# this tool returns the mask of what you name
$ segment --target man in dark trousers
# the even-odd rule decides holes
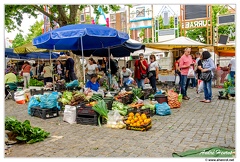
[[[77,80],[77,78],[74,71],[74,60],[70,57],[70,53],[68,51],[66,54],[67,58],[66,63],[66,82],[71,82],[69,81]]]

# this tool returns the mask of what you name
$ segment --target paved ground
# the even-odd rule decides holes
[[[181,152],[192,149],[204,148],[214,146],[228,147],[235,148],[235,100],[219,100],[217,97],[219,89],[214,88],[213,91],[214,100],[210,103],[202,103],[198,101],[203,97],[197,98],[194,90],[189,88],[188,92],[191,99],[188,101],[183,101],[181,108],[177,109],[172,109],[172,114],[168,116],[158,116],[156,115],[152,118],[153,122],[153,128],[146,132],[131,131],[124,129],[119,130],[103,127],[75,124],[71,125],[62,121],[60,117],[45,120],[35,117],[29,116],[27,112],[27,104],[23,105],[18,105],[11,100],[7,100],[5,104],[5,116],[13,116],[22,121],[29,119],[32,125],[42,128],[51,133],[51,137],[44,140],[45,141],[32,144],[17,144],[13,146],[10,154],[4,157],[159,157],[172,157],[172,152]],[[53,136],[61,137],[60,138],[52,137]]]

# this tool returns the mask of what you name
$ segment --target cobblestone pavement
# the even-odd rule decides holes
[[[211,103],[204,103],[198,102],[203,98],[203,93],[198,99],[194,89],[189,89],[188,93],[191,98],[189,101],[183,101],[181,108],[177,109],[172,109],[172,114],[168,116],[159,116],[155,115],[152,119],[153,126],[149,131],[145,132],[132,131],[124,129],[114,129],[103,127],[75,124],[69,124],[62,121],[61,117],[44,120],[36,117],[31,117],[27,112],[27,104],[23,105],[18,105],[12,100],[5,101],[5,116],[15,116],[19,121],[30,120],[31,125],[39,127],[51,133],[50,137],[41,142],[33,144],[16,144],[12,146],[10,154],[4,157],[159,157],[172,157],[172,152],[181,152],[189,150],[215,146],[235,148],[235,100],[219,100],[217,96],[219,89],[213,88],[213,99]]]

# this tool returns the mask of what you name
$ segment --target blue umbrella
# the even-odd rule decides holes
[[[14,53],[12,48],[5,48],[5,57],[9,58],[13,58],[20,59],[20,56],[18,54]]]
[[[121,45],[110,47],[110,52],[113,56],[114,57],[123,57],[130,56],[130,54],[136,51],[141,50],[145,50],[145,45],[144,45],[140,43],[133,43],[129,41],[126,41]],[[83,52],[85,57],[95,56],[108,57],[108,48],[101,48],[103,49],[88,50],[84,50]],[[73,53],[77,55],[81,55],[81,51],[72,51]]]
[[[50,31],[39,36],[33,39],[32,44],[38,48],[62,50],[78,50],[82,51],[82,60],[84,57],[83,50],[91,50],[103,48],[108,48],[112,46],[116,46],[122,44],[129,39],[129,37],[127,33],[120,32],[115,29],[99,25],[91,24],[75,24],[73,25],[69,25]],[[85,73],[84,75],[84,81],[85,79]],[[84,70],[84,66],[83,64],[83,68]]]
[[[91,24],[75,24],[73,25],[69,25],[50,31],[39,36],[33,39],[32,44],[38,48],[57,50],[90,50],[94,49],[105,48],[122,44],[127,40],[129,39],[129,37],[127,33],[120,32],[115,29],[99,25]]]

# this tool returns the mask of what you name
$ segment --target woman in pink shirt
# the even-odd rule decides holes
[[[184,54],[181,57],[179,61],[179,66],[181,70],[181,94],[183,95],[183,99],[185,100],[189,100],[191,98],[187,96],[187,88],[189,84],[189,79],[187,77],[190,66],[194,65],[193,64],[192,56],[190,55],[191,49],[192,48],[187,48],[184,50]]]

